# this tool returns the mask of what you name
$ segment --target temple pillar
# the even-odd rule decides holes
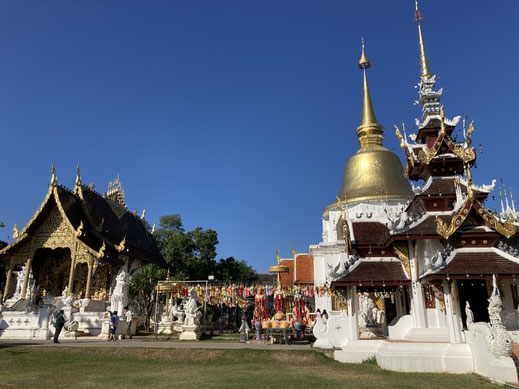
[[[359,333],[358,317],[358,313],[357,295],[356,286],[351,286],[347,288],[348,313],[349,323],[350,323],[349,328],[350,329],[348,338],[351,340],[358,340],[360,336]]]
[[[452,292],[451,287],[448,280],[444,279],[443,282],[443,288],[445,305],[447,326],[449,337],[450,343],[461,343],[461,331],[459,325],[458,319],[454,313],[457,307],[456,301],[453,301],[451,293]],[[459,308],[457,310],[459,313]]]
[[[31,253],[25,264],[25,274],[23,283],[22,290],[20,297],[21,299],[25,299],[27,291],[28,283],[31,271],[32,262],[33,258],[33,253]]]
[[[410,266],[411,278],[412,312],[413,322],[415,328],[427,328],[427,321],[425,299],[423,288],[421,284],[418,280],[418,273],[417,258],[415,257],[414,246],[415,245],[414,241],[408,241],[409,262]]]
[[[94,263],[92,258],[90,258],[87,264],[88,265],[88,269],[87,280],[85,290],[85,298],[90,298],[91,296],[91,287],[93,268],[93,263]]]
[[[72,293],[74,279],[75,269],[76,264],[75,255],[71,258],[71,265],[69,274],[69,278],[67,290],[67,296],[64,297],[66,297]]]
[[[15,264],[14,260],[11,258],[9,262],[9,266],[7,274],[5,289],[4,291],[3,300],[6,300],[8,297],[8,295],[11,283],[13,273]]]

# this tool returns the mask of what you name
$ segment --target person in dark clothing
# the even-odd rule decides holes
[[[54,343],[60,343],[58,340],[58,338],[62,329],[64,326],[65,320],[64,315],[64,311],[62,310],[60,310],[58,315],[56,319],[56,321],[54,325],[55,329],[54,338]]]

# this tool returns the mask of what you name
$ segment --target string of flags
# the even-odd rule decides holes
[[[181,298],[187,298],[191,287],[195,288],[198,303],[206,302],[213,305],[220,304],[231,306],[244,306],[246,299],[253,299],[256,295],[261,294],[268,296],[273,296],[276,292],[280,293],[284,298],[289,297],[299,297],[332,296],[332,291],[329,287],[309,285],[303,286],[300,285],[279,287],[274,285],[241,285],[237,284],[223,285],[211,285],[207,286],[207,295],[205,284],[187,286],[180,286],[177,293],[171,293],[172,297]]]

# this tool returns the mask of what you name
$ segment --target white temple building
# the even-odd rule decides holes
[[[404,169],[398,156],[383,147],[383,127],[377,122],[369,91],[366,72],[370,65],[363,48],[359,66],[364,74],[364,90],[362,120],[356,131],[360,147],[346,162],[341,189],[334,203],[325,208],[322,215],[322,243],[308,247],[314,261],[314,283],[333,288],[332,296],[316,297],[316,308],[327,311],[328,319],[317,319],[314,329],[315,347],[333,349],[335,360],[357,363],[374,356],[381,367],[392,370],[464,373],[476,372],[499,382],[517,382],[516,356],[513,349],[514,340],[519,342],[519,300],[515,278],[519,273],[518,213],[506,197],[500,214],[487,210],[483,204],[496,184],[477,186],[472,181],[471,169],[476,159],[475,150],[470,146],[475,124],[460,123],[460,116],[448,120],[440,103],[442,90],[435,90],[435,75],[430,73],[421,28],[422,17],[417,5],[415,15],[418,26],[421,60],[421,75],[418,88],[422,117],[416,120],[418,133],[407,135],[405,129],[394,126],[407,162]],[[453,130],[462,125],[463,139],[454,139]],[[409,180],[417,182],[423,180],[423,186],[412,185]]]

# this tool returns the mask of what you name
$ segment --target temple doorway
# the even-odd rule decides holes
[[[388,325],[397,315],[397,287],[388,286],[382,287],[359,287],[357,295],[359,326],[359,338],[388,337]]]
[[[486,279],[468,279],[466,280],[458,280],[457,283],[458,295],[463,324],[464,328],[466,328],[466,316],[465,309],[467,300],[470,304],[470,308],[474,316],[474,322],[489,322],[488,307],[488,292]]]
[[[43,292],[50,293],[55,296],[60,296],[65,288],[68,284],[71,262],[71,253],[69,248],[58,248],[54,250],[46,248],[40,248],[35,252],[32,267],[33,275],[36,282],[36,286],[39,287],[40,296]]]

